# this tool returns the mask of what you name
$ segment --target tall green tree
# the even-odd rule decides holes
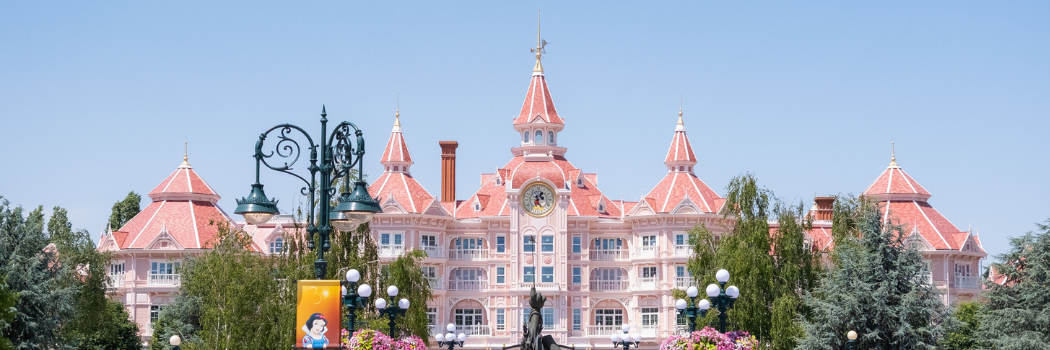
[[[428,256],[423,250],[409,250],[388,265],[389,276],[382,279],[380,291],[385,291],[387,286],[396,286],[400,289],[397,299],[404,298],[409,300],[410,306],[403,317],[397,319],[398,329],[405,335],[415,335],[423,339],[428,339],[430,333],[427,315],[427,303],[432,297],[432,291],[429,281],[424,277],[422,269],[422,260]],[[386,333],[388,328],[379,328]],[[387,293],[380,293],[383,298]],[[398,337],[398,333],[390,336]],[[393,304],[398,300],[391,300]]]
[[[844,345],[848,330],[856,330],[860,349],[887,350],[935,349],[941,336],[946,314],[938,291],[931,285],[927,276],[929,272],[918,251],[905,243],[905,233],[900,225],[890,224],[884,226],[880,210],[874,202],[847,198],[836,201],[843,203],[832,220],[852,220],[852,226],[842,226],[833,254],[833,265],[810,295],[803,299],[803,303],[811,308],[811,316],[806,318],[803,327],[805,335],[796,348],[802,350],[828,350],[839,349]]]
[[[113,230],[118,230],[136,215],[140,212],[141,196],[133,191],[131,191],[123,200],[119,201],[113,205],[111,215],[109,219],[109,227]]]
[[[968,350],[977,349],[977,341],[976,332],[980,326],[980,322],[979,318],[981,306],[980,302],[971,301],[959,303],[955,308],[953,312],[951,322],[946,323],[945,330],[945,336],[942,341],[941,345],[941,349],[946,350]]]
[[[811,221],[805,217],[801,204],[790,206],[778,201],[772,192],[759,186],[753,174],[746,174],[733,179],[729,185],[724,215],[734,221],[726,234],[717,238],[704,225],[691,230],[691,241],[695,253],[688,263],[688,268],[702,290],[708,283],[715,283],[714,274],[719,269],[727,269],[731,275],[729,284],[738,286],[743,292],[728,316],[733,328],[749,331],[764,344],[774,349],[793,349],[801,332],[799,316],[808,310],[801,302],[802,293],[812,289],[819,276],[819,256],[807,247],[805,240],[806,230],[811,227]],[[715,325],[717,312],[713,312],[702,322]],[[771,231],[769,224],[771,217],[779,222],[778,228]]]
[[[1001,285],[991,283],[986,285],[990,288],[985,295],[987,301],[986,310],[982,313],[977,338],[987,342],[980,346],[985,349],[1050,349],[1050,219],[1044,224],[1037,224],[1038,231],[1028,233],[1022,236],[1010,239],[1011,250],[996,257],[1001,262],[992,264],[994,269],[1006,277],[1005,283]]]
[[[5,281],[6,279],[5,275],[0,275],[0,330],[6,329],[11,324],[16,314],[15,306],[17,301],[18,294],[8,288]],[[15,348],[5,334],[0,333],[0,350],[11,350]]]
[[[69,345],[61,341],[61,331],[64,321],[74,315],[76,295],[79,291],[77,285],[67,282],[76,271],[71,265],[60,263],[55,249],[46,249],[49,243],[49,237],[44,231],[44,218],[42,206],[23,216],[21,207],[11,207],[8,201],[0,197],[0,275],[6,275],[6,287],[19,295],[15,308],[15,316],[12,322],[2,330],[3,336],[11,341],[16,349],[67,349]]]
[[[187,349],[201,348],[203,344],[197,333],[201,328],[200,323],[201,302],[199,296],[185,293],[178,293],[171,304],[166,305],[161,311],[157,320],[154,324],[153,340],[149,345],[150,350],[168,350],[172,347],[167,340],[173,335],[179,335],[182,340],[182,348]],[[180,271],[184,276],[189,276],[186,266],[193,267],[192,258],[184,261]]]
[[[63,342],[79,349],[140,349],[137,325],[130,320],[126,311],[121,303],[111,300],[106,295],[105,286],[110,258],[109,253],[98,252],[95,245],[88,232],[84,230],[73,231],[66,209],[56,206],[48,223],[48,233],[58,252],[59,261],[63,265],[75,268],[76,273],[70,275],[62,284],[74,286],[78,289],[75,299],[75,311],[71,318],[63,324]]]

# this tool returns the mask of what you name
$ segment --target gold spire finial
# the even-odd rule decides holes
[[[190,165],[188,162],[188,141],[184,141],[184,158],[182,163],[179,167],[190,167]]]
[[[534,67],[534,73],[543,73],[543,68],[541,62],[541,57],[544,52],[544,48],[547,43],[541,39],[540,30],[540,11],[538,8],[537,13],[537,46],[529,50],[535,54],[536,58],[536,63]]]
[[[895,146],[893,141],[891,141],[891,162],[889,166],[892,167],[899,167],[895,160]]]
[[[680,99],[680,106],[678,114],[679,117],[677,123],[676,127],[676,131],[684,131],[684,127],[683,114],[682,103]]]

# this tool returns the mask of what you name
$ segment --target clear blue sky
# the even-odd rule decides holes
[[[859,193],[886,168],[892,141],[896,141],[898,163],[934,195],[929,202],[960,228],[978,227],[986,249],[994,255],[1007,249],[1007,237],[1022,234],[1050,216],[1050,137],[1050,3],[953,1],[893,2],[514,2],[259,2],[0,2],[0,149],[4,150],[0,179],[0,195],[20,206],[68,207],[74,227],[89,229],[96,237],[107,221],[111,205],[132,190],[144,195],[180,165],[184,141],[189,141],[190,163],[223,196],[220,205],[232,214],[235,198],[247,195],[254,173],[252,151],[259,132],[284,121],[315,130],[322,103],[333,120],[351,120],[365,130],[368,146],[366,173],[379,174],[378,159],[388,137],[399,92],[404,132],[416,162],[412,173],[436,196],[439,191],[439,140],[459,140],[458,198],[467,198],[477,187],[479,175],[504,165],[518,139],[510,120],[518,114],[532,71],[536,8],[543,8],[543,37],[550,42],[544,64],[553,98],[568,124],[559,141],[576,167],[599,174],[599,187],[612,197],[633,200],[651,190],[666,172],[662,162],[673,132],[681,92],[687,129],[699,161],[696,174],[721,194],[732,177],[749,171],[780,197],[809,204],[814,194]],[[270,172],[263,175],[268,193],[291,204],[299,187],[286,175]]]

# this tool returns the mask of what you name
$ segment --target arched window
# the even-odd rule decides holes
[[[678,168],[679,171],[684,171],[684,166],[679,166],[679,170]],[[395,169],[396,171],[396,167],[395,165]]]
[[[396,166],[394,166],[394,171],[399,171],[399,166],[394,165]]]
[[[548,131],[548,143],[553,144],[551,145],[555,144],[555,140],[554,136],[553,131]]]
[[[523,140],[524,140],[525,143],[529,143],[530,133],[529,131],[525,131]]]
[[[497,185],[501,185],[501,180],[500,178],[496,178],[495,183]]]
[[[474,206],[474,211],[480,211],[481,209],[480,203],[475,203]]]
[[[543,143],[543,134],[542,130],[537,130],[535,136],[535,143],[539,144]]]

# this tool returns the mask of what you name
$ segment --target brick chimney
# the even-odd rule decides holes
[[[441,148],[441,202],[456,202],[455,184],[456,174],[456,150],[458,146],[458,142],[454,141],[438,141]]]
[[[831,221],[833,218],[833,204],[835,200],[835,197],[815,197],[814,200],[816,208],[814,215],[814,220],[825,221]]]

